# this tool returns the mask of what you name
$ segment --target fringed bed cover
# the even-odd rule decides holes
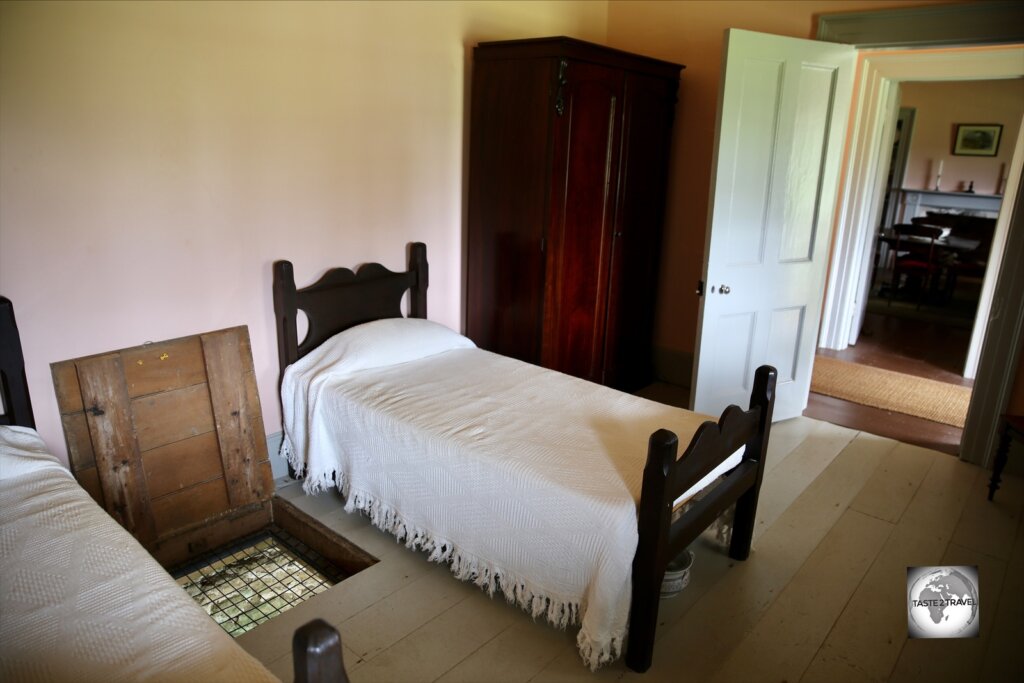
[[[345,497],[347,511],[364,510],[376,526],[391,533],[408,546],[428,551],[431,560],[450,563],[454,576],[472,582],[560,628],[580,624],[577,642],[583,660],[592,670],[621,656],[630,607],[632,563],[637,544],[637,506],[649,435],[659,428],[672,429],[684,444],[708,417],[642,399],[475,348],[469,340],[427,320],[382,320],[348,330],[288,368],[282,386],[285,432],[283,451],[295,470],[305,476],[304,490],[312,494],[336,485]],[[688,493],[693,493],[728,467],[724,465]]]
[[[76,483],[69,471],[48,453],[34,429],[0,426],[0,681],[218,681],[242,683],[279,680],[237,644],[180,588],[165,570]]]

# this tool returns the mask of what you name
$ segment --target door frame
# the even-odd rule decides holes
[[[885,152],[891,148],[899,109],[899,86],[902,81],[959,81],[1024,77],[1024,48],[1017,46],[1003,47],[900,51],[862,52],[859,67],[860,95],[857,99],[841,209],[838,213],[834,233],[834,252],[822,320],[819,345],[829,349],[842,350],[855,341],[862,322],[870,279],[874,235],[886,190],[885,181],[889,156]],[[979,307],[967,367],[977,366],[985,324],[988,318],[996,272],[986,273],[986,285]],[[1001,220],[994,237],[993,253],[998,254],[1006,236],[1006,226]],[[1012,214],[1012,189],[1008,183],[1000,215]],[[1021,155],[1022,149],[1015,149],[1014,159]]]
[[[858,304],[865,294],[871,263],[871,245],[884,191],[886,157],[881,152],[890,148],[899,102],[899,84],[903,81],[972,80],[1023,76],[1024,46],[1011,46],[869,51],[861,51],[854,118],[841,205],[836,218],[833,253],[819,342],[827,348],[845,348],[863,313]],[[1012,302],[1019,302],[1024,294],[1015,272],[999,278],[1001,263],[1024,257],[1024,242],[1019,225],[1024,219],[1021,203],[1013,201],[1018,189],[1023,152],[1018,138],[993,246],[993,255],[1002,249],[1002,259],[991,258],[994,272],[987,274],[977,320],[988,322],[984,343],[978,334],[971,345],[979,360],[975,386],[986,388],[973,394],[961,443],[961,459],[987,466],[992,453],[998,416],[1005,407],[1015,377],[1006,372],[1008,359],[1015,364],[1021,333],[1019,315],[1014,316]]]

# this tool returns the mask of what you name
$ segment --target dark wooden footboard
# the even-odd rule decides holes
[[[745,560],[749,555],[774,403],[776,369],[763,365],[756,372],[749,409],[745,411],[736,406],[727,408],[718,422],[705,422],[697,431],[683,455],[677,459],[678,437],[668,430],[660,430],[651,435],[638,515],[639,541],[633,567],[633,590],[626,664],[632,670],[644,673],[651,665],[661,586],[668,563],[684,551],[722,512],[735,502],[736,509],[729,555],[734,559]],[[714,490],[690,507],[676,522],[672,523],[674,501],[711,471],[719,463],[740,448],[744,448],[743,459]]]

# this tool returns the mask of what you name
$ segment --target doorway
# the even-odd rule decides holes
[[[988,316],[978,315],[983,283],[1018,127],[1024,108],[1024,82],[1020,79],[978,80],[901,82],[890,144],[882,142],[879,172],[885,179],[872,245],[871,264],[858,328],[851,329],[850,346],[844,349],[819,349],[819,357],[834,358],[868,368],[879,368],[962,387],[973,387],[973,369],[968,361],[972,337],[983,337]],[[957,453],[969,399],[958,397],[945,424],[907,417],[907,413],[921,415],[921,405],[886,402],[887,410],[870,409],[835,397],[844,395],[819,381],[816,387],[830,396],[812,393],[806,414],[951,453]],[[988,154],[956,155],[952,137],[965,121],[997,121],[1006,138],[996,139]],[[893,234],[904,230],[899,256],[892,254]],[[945,390],[935,386],[943,396],[926,394],[927,401],[944,399]],[[926,236],[913,231],[933,231],[930,244]]]
[[[824,311],[820,347],[842,352],[858,339],[867,311],[864,304],[870,292],[876,229],[882,219],[882,207],[902,84],[920,81],[975,80],[1021,78],[1024,63],[1020,46],[868,52],[861,54],[861,94],[851,139],[843,204],[837,219],[834,254]],[[981,289],[978,318],[989,321],[997,277],[1005,255],[1018,249],[1017,240],[1008,238],[1009,221],[1015,214],[1011,200],[1004,202],[993,240],[992,263]],[[987,423],[997,410],[1008,379],[992,375],[996,382],[987,381],[980,408],[975,411],[977,400],[973,400],[964,439],[971,430],[972,415],[977,428],[970,453],[961,456],[983,464],[990,449]],[[1021,158],[1018,152],[1004,174],[1006,191],[1011,198],[1016,192]],[[995,336],[998,346],[1009,346],[1017,333],[1015,322],[1004,317]],[[973,335],[969,344],[968,363],[981,357],[981,335]],[[1020,144],[1018,139],[1004,138],[1002,144],[1013,150]]]

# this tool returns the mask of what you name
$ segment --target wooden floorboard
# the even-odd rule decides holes
[[[1013,580],[1024,571],[1024,480],[1010,474],[992,503],[986,501],[988,472],[943,453],[805,417],[774,425],[753,551],[747,562],[730,561],[714,534],[706,534],[694,544],[696,558],[690,586],[676,597],[662,602],[653,667],[644,676],[628,671],[620,660],[591,673],[581,662],[575,646],[576,629],[559,630],[451,576],[450,572],[371,526],[364,516],[343,512],[343,500],[334,492],[305,497],[298,484],[278,482],[280,494],[379,558],[379,563],[238,638],[239,643],[284,680],[291,680],[290,634],[298,625],[318,616],[339,628],[345,648],[346,664],[353,682],[542,683],[549,681],[766,681],[1019,681],[1023,668],[1019,654],[1024,595]],[[979,565],[982,636],[969,641],[907,639],[906,568],[942,563]]]

